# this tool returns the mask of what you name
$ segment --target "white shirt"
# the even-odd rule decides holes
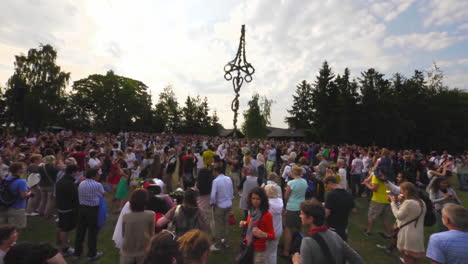
[[[369,170],[368,166],[369,164],[369,157],[367,156],[365,156],[362,158],[363,166],[362,172],[368,172]]]
[[[90,158],[88,162],[88,164],[90,168],[94,168],[100,165],[101,165],[101,161],[99,159],[95,158]],[[102,174],[102,171],[100,167],[98,174]]]
[[[351,165],[354,166],[354,170],[350,173],[355,174],[361,174],[363,169],[363,163],[361,159],[359,158],[355,158],[354,160],[353,158]]]
[[[234,197],[233,194],[233,184],[231,179],[223,174],[219,174],[214,180],[212,184],[212,187],[210,199],[210,204],[215,205],[220,208],[227,208],[232,207],[232,201]]]
[[[201,153],[195,153],[194,156],[196,157],[197,161],[197,169],[199,169],[203,168],[204,164],[203,163],[203,157],[199,154]]]
[[[347,181],[347,172],[345,168],[339,168],[338,173],[338,174],[340,177],[340,185],[346,190],[348,186]]]
[[[134,153],[132,151],[131,153],[127,153],[126,159],[125,160],[127,163],[127,167],[130,169],[132,169],[134,165],[135,164],[133,164],[136,159],[136,157]]]

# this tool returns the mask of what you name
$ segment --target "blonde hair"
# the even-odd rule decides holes
[[[281,195],[278,190],[278,186],[273,184],[267,184],[264,188],[266,193],[269,199],[270,198],[280,198],[281,196]]]
[[[303,172],[303,168],[297,165],[293,165],[291,169],[291,176],[301,176]]]
[[[178,238],[179,245],[179,249],[185,261],[186,260],[200,260],[207,251],[208,253],[211,245],[211,242],[207,234],[197,229],[186,232],[185,234]]]

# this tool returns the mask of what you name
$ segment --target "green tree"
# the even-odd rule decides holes
[[[179,132],[181,125],[181,111],[178,105],[178,101],[171,85],[165,87],[159,95],[159,100],[156,106],[156,121],[161,123],[164,131],[170,133]]]
[[[269,123],[270,115],[270,108],[273,101],[269,100],[265,97],[261,99],[259,94],[255,93],[252,98],[248,103],[249,108],[244,112],[244,122],[242,126],[242,130],[248,138],[266,138],[267,134],[267,124]]]
[[[293,104],[290,110],[287,110],[290,115],[288,118],[287,116],[285,120],[289,125],[289,127],[301,129],[311,129],[313,121],[312,118],[313,114],[312,109],[312,88],[310,84],[304,79],[302,82],[298,84],[296,88],[295,95],[293,95]]]
[[[145,131],[148,123],[151,123],[151,113],[152,109],[151,97],[147,91],[147,86],[142,82],[125,77],[116,75],[113,71],[109,71],[104,75],[95,74],[73,83],[73,94],[70,102],[72,106],[84,108],[74,115],[83,114],[88,116],[96,129],[115,132],[122,131]]]
[[[336,85],[332,82],[335,76],[332,70],[327,61],[324,61],[312,89],[312,120],[313,128],[316,134],[322,139],[327,140],[329,136],[327,132],[331,131],[330,130],[330,125],[333,120],[331,120],[329,114],[331,102],[330,92],[331,88],[336,89]]]
[[[57,51],[50,45],[41,45],[38,49],[30,49],[27,55],[22,54],[15,56],[15,69],[7,84],[8,88],[5,93],[7,108],[7,115],[10,121],[14,123],[18,126],[27,127],[36,131],[50,124],[58,121],[58,116],[64,100],[64,90],[70,78],[70,74],[61,70],[60,66],[56,65]]]

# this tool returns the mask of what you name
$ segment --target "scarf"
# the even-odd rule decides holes
[[[323,226],[313,229],[312,229],[307,233],[310,235],[312,235],[314,233],[323,232],[329,229],[328,228],[328,227],[324,225]]]
[[[247,228],[246,237],[249,245],[250,244],[253,242],[253,235],[252,230],[254,226],[254,223],[257,227],[257,222],[260,221],[263,215],[262,211],[258,209],[250,209],[249,212],[250,217],[250,221],[248,226]]]

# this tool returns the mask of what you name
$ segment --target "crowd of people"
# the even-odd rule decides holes
[[[134,133],[106,134],[63,131],[57,134],[43,133],[25,137],[6,135],[0,138],[0,264],[67,263],[67,257],[82,259],[85,251],[83,245],[87,235],[86,257],[90,261],[96,261],[105,254],[97,249],[97,239],[109,213],[118,215],[112,240],[120,251],[120,264],[181,263],[206,263],[211,252],[224,251],[232,246],[230,239],[233,225],[241,227],[243,240],[236,261],[240,263],[277,263],[278,258],[284,258],[296,263],[363,263],[362,256],[347,244],[349,218],[356,209],[355,198],[369,199],[367,227],[362,234],[373,237],[375,222],[383,221],[385,229],[378,234],[388,240],[388,245],[375,245],[387,254],[398,248],[402,263],[420,263],[425,256],[435,263],[468,263],[468,210],[462,206],[456,190],[450,186],[451,178],[456,176],[460,191],[468,191],[468,152],[452,155],[445,151],[425,154],[418,150],[390,150],[386,148],[319,144],[296,141],[254,140],[198,136]],[[43,217],[57,223],[57,239],[54,247],[49,243],[17,242],[19,233],[26,231],[28,217]],[[424,227],[436,224],[440,232],[432,234],[426,249]],[[242,211],[242,219],[237,219],[233,213],[237,208]],[[74,242],[70,241],[70,233],[75,230]]]

